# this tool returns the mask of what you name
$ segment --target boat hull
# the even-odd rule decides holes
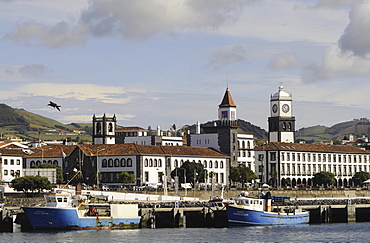
[[[106,216],[79,216],[78,213],[77,208],[64,208],[42,207],[22,207],[33,229],[42,230],[66,230],[89,229],[117,229],[138,228],[140,221],[140,217],[134,218],[117,218]]]
[[[259,211],[248,209],[243,208],[242,206],[234,205],[228,205],[227,210],[228,220],[230,225],[288,225],[307,224],[309,221],[309,212],[289,213],[281,212],[283,213],[271,212]]]

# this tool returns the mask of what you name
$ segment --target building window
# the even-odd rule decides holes
[[[16,163],[18,164],[16,165],[20,165],[20,160],[18,158]]]
[[[30,164],[30,168],[36,167],[35,166],[35,161],[31,161]]]
[[[300,155],[302,154],[298,153],[297,154],[297,161],[300,161],[301,157]]]
[[[276,159],[276,152],[271,152],[270,155],[271,160],[275,161]]]
[[[113,167],[113,159],[109,159],[108,162],[108,167]]]
[[[114,167],[119,167],[120,166],[120,162],[118,158],[117,157],[114,161]]]
[[[4,165],[8,165],[8,160],[6,159],[4,159]]]
[[[224,168],[224,164],[223,161],[220,161],[220,168]]]
[[[152,167],[153,167],[153,160],[151,158],[149,161],[149,166]]]
[[[148,182],[149,180],[149,172],[147,171],[145,171],[145,179],[144,177],[145,182]]]
[[[290,153],[287,153],[287,161],[290,161]]]
[[[39,160],[36,161],[36,166],[40,166],[41,165],[41,161]]]
[[[107,167],[107,161],[108,160],[104,159],[102,161],[102,167]]]
[[[8,170],[4,170],[4,175],[8,175]]]
[[[203,164],[204,168],[207,168],[207,161],[205,160]]]
[[[281,154],[281,160],[284,161],[285,159],[285,153],[283,151]]]
[[[218,161],[215,161],[215,168],[218,168]]]
[[[213,166],[213,162],[211,160],[209,163],[209,168],[212,168]]]
[[[174,167],[177,168],[178,166],[178,162],[177,158],[174,162]]]
[[[58,161],[56,160],[54,160],[53,163],[53,165],[58,165]]]
[[[158,167],[162,167],[162,160],[160,158],[158,161]]]
[[[157,167],[158,166],[157,159],[154,159],[154,167]]]
[[[121,160],[121,167],[126,167],[126,161],[123,157]],[[148,165],[148,161],[149,160],[145,159],[145,164],[146,168]]]
[[[130,158],[128,159],[127,160],[127,167],[132,167],[132,159]]]

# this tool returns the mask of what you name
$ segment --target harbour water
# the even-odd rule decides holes
[[[274,227],[240,227],[218,228],[175,228],[153,229],[115,230],[68,231],[58,232],[52,232],[48,231],[42,232],[21,232],[17,229],[12,233],[0,233],[0,242],[98,242],[128,242],[132,243],[159,242],[370,242],[368,230],[370,223],[339,223],[337,224],[318,224]]]

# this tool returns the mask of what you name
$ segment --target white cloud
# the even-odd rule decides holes
[[[286,69],[292,69],[296,67],[299,63],[299,59],[295,54],[291,53],[282,53],[277,55],[272,58],[268,65],[269,68],[275,71],[278,71]]]
[[[302,80],[306,82],[311,82],[321,80],[325,80],[337,78],[350,77],[361,75],[370,75],[370,35],[368,30],[370,29],[370,2],[366,3],[361,3],[354,6],[350,14],[350,22],[346,28],[343,35],[339,39],[338,44],[334,44],[327,48],[323,54],[322,63],[318,65],[314,62],[307,63],[303,68],[301,72]]]
[[[237,19],[244,5],[253,0],[232,0],[226,1],[216,0],[180,0],[176,1],[158,0],[149,1],[145,0],[126,1],[118,0],[103,1],[101,0],[92,0],[86,9],[82,11],[79,22],[75,24],[62,20],[52,26],[30,20],[19,23],[17,27],[3,37],[6,41],[10,39],[20,42],[30,42],[28,41],[40,42],[49,46],[57,48],[84,44],[89,36],[102,37],[114,35],[118,35],[131,40],[144,40],[160,33],[167,33],[171,34],[177,31],[192,30],[211,29],[216,28],[231,20]]]
[[[209,65],[213,68],[217,70],[222,68],[228,65],[236,64],[245,62],[247,59],[247,53],[245,49],[241,46],[237,45],[225,50],[223,50],[215,51],[211,53],[211,57],[209,61]]]
[[[349,16],[350,22],[346,28],[343,34],[339,40],[339,45],[342,51],[346,52],[347,51],[353,52],[357,56],[363,56],[370,53],[370,2],[368,1],[361,4],[356,4],[353,8]]]

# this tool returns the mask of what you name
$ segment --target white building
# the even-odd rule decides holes
[[[291,180],[293,186],[301,185],[310,186],[314,186],[312,179],[315,173],[325,171],[333,173],[336,179],[336,185],[339,187],[353,186],[352,181],[352,177],[356,172],[365,171],[370,172],[370,152],[353,146],[346,145],[309,144],[272,142],[267,145],[255,148],[256,162],[256,174],[260,177],[261,181],[274,186],[284,186],[287,179]]]
[[[137,181],[131,185],[141,185],[144,183],[161,183],[163,174],[170,178],[170,174],[176,167],[180,167],[185,161],[194,162],[203,164],[208,172],[213,172],[218,183],[227,183],[228,173],[228,156],[209,148],[181,146],[161,146],[149,145],[127,144],[120,144],[110,145],[79,145],[71,154],[67,159],[70,168],[78,168],[79,165],[75,163],[78,157],[83,157],[82,171],[89,184],[95,184],[96,180],[96,173],[100,174],[100,178],[99,183],[106,185],[123,185],[119,181],[119,175],[123,172],[127,172],[135,175]]]
[[[1,160],[0,167],[0,180],[4,183],[9,183],[15,178],[23,176],[22,165],[23,157],[27,155],[25,152],[20,149],[11,149],[1,148],[0,151]]]
[[[147,130],[140,127],[124,127],[117,129],[115,133],[116,135],[116,144],[124,144],[133,143],[141,145],[152,145],[175,146],[183,146],[183,140],[182,136],[173,136],[173,133],[177,133],[175,131],[167,132],[161,131],[159,126],[157,126],[156,135],[149,135]]]

